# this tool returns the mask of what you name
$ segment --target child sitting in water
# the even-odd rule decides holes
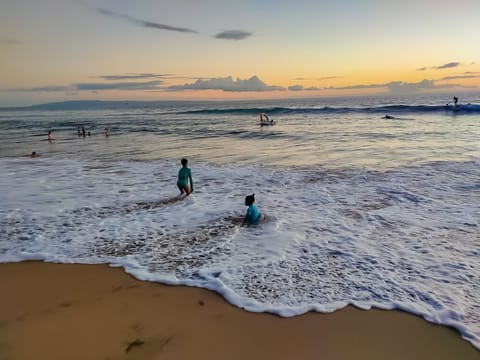
[[[257,225],[259,222],[261,217],[260,213],[257,208],[254,204],[255,200],[255,194],[253,194],[245,197],[245,205],[248,206],[246,216],[244,220],[244,224],[251,225]]]
[[[185,193],[187,197],[192,191],[193,193],[193,182],[191,174],[191,170],[187,167],[188,161],[187,159],[183,158],[181,161],[182,167],[179,171],[178,175],[177,186],[178,187],[180,191],[180,195],[184,194]],[[188,181],[190,181],[190,186],[188,185]]]

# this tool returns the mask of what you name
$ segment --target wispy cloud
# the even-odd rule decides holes
[[[248,79],[243,79],[237,78],[235,81],[231,76],[221,78],[214,78],[206,80],[198,80],[193,83],[187,83],[183,85],[173,85],[166,88],[171,91],[196,90],[221,90],[227,92],[246,92],[250,91],[254,92],[277,91],[285,90],[284,87],[272,85],[268,85],[261,80],[256,75]]]
[[[19,40],[11,38],[1,37],[0,38],[0,44],[4,44],[13,46],[16,45],[20,45],[22,42]]]
[[[106,90],[147,90],[158,89],[159,85],[163,84],[163,80],[154,80],[156,81],[142,82],[126,82],[104,83],[81,83],[73,84],[75,90],[89,90],[93,91]]]
[[[15,88],[7,89],[7,91],[29,92],[61,92],[70,91],[74,90],[72,86],[62,86],[49,85],[45,86],[36,87],[28,88]]]
[[[323,76],[325,77],[320,77],[313,79],[317,81],[322,81],[327,80],[340,78],[343,76]],[[293,80],[298,81],[303,81],[312,80],[309,78],[302,77],[298,77],[293,79]]]
[[[145,82],[126,82],[104,83],[78,83],[72,84],[68,86],[57,86],[51,85],[38,87],[26,88],[20,88],[8,89],[9,91],[28,92],[64,92],[87,91],[117,90],[144,90],[161,89],[160,85],[164,82],[160,80]]]
[[[226,31],[220,32],[214,35],[215,39],[235,40],[242,40],[247,38],[253,35],[252,33],[242,30],[228,30]]]
[[[129,15],[118,13],[108,9],[104,8],[95,8],[96,11],[103,15],[117,18],[125,20],[129,22],[138,26],[143,26],[143,27],[169,31],[179,32],[186,33],[198,33],[195,30],[188,28],[173,26],[160,23],[135,18]]]
[[[442,81],[458,79],[464,79],[475,78],[479,78],[480,76],[478,75],[455,75],[451,76],[447,76],[440,79],[438,79],[438,81]]]
[[[432,68],[439,70],[453,68],[459,67],[462,64],[459,62],[451,62],[438,66]]]
[[[112,81],[123,80],[136,79],[157,78],[162,78],[171,76],[174,74],[165,74],[145,73],[130,73],[132,74],[116,75],[106,75],[96,76],[96,78],[100,78],[106,80]]]
[[[320,81],[334,79],[341,78],[341,76],[323,76],[325,77],[320,77],[316,79],[316,80]]]
[[[417,69],[419,71],[426,71],[427,69],[436,70],[441,70],[459,67],[459,66],[463,65],[459,62],[450,62],[438,66],[426,67],[425,66]]]

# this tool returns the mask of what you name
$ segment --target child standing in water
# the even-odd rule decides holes
[[[244,220],[244,224],[251,225],[257,225],[259,222],[261,217],[260,213],[257,208],[254,204],[255,200],[255,194],[253,194],[245,197],[245,205],[248,206],[246,216]]]
[[[188,163],[187,159],[183,158],[181,161],[182,167],[179,171],[178,176],[177,185],[181,193],[179,194],[181,195],[185,193],[187,197],[192,191],[193,193],[193,182],[191,174],[191,170],[187,167]],[[188,184],[189,180],[190,182],[190,187]]]

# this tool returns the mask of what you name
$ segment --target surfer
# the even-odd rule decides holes
[[[260,124],[263,125],[273,125],[274,123],[274,121],[270,119],[269,118],[266,113],[260,113]]]
[[[255,194],[253,194],[245,197],[245,205],[248,206],[247,212],[243,223],[249,225],[257,225],[259,222],[261,217],[260,213],[257,208],[254,204],[255,200]]]
[[[188,165],[188,161],[185,157],[181,160],[182,168],[179,170],[177,182],[177,187],[178,187],[180,191],[180,195],[186,194],[184,195],[188,196],[192,191],[193,193],[193,182],[192,178],[191,171],[187,166]],[[190,185],[189,187],[189,183],[190,181]]]
[[[458,97],[454,96],[453,98],[454,106],[457,106],[458,102]]]
[[[390,115],[386,114],[384,117],[384,119],[394,119],[396,118]]]

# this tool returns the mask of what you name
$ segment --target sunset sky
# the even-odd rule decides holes
[[[328,0],[242,0],[1,0],[0,5],[0,106],[26,105],[51,101],[98,99],[162,100],[167,99],[226,99],[296,97],[459,91],[480,91],[480,0]]]

